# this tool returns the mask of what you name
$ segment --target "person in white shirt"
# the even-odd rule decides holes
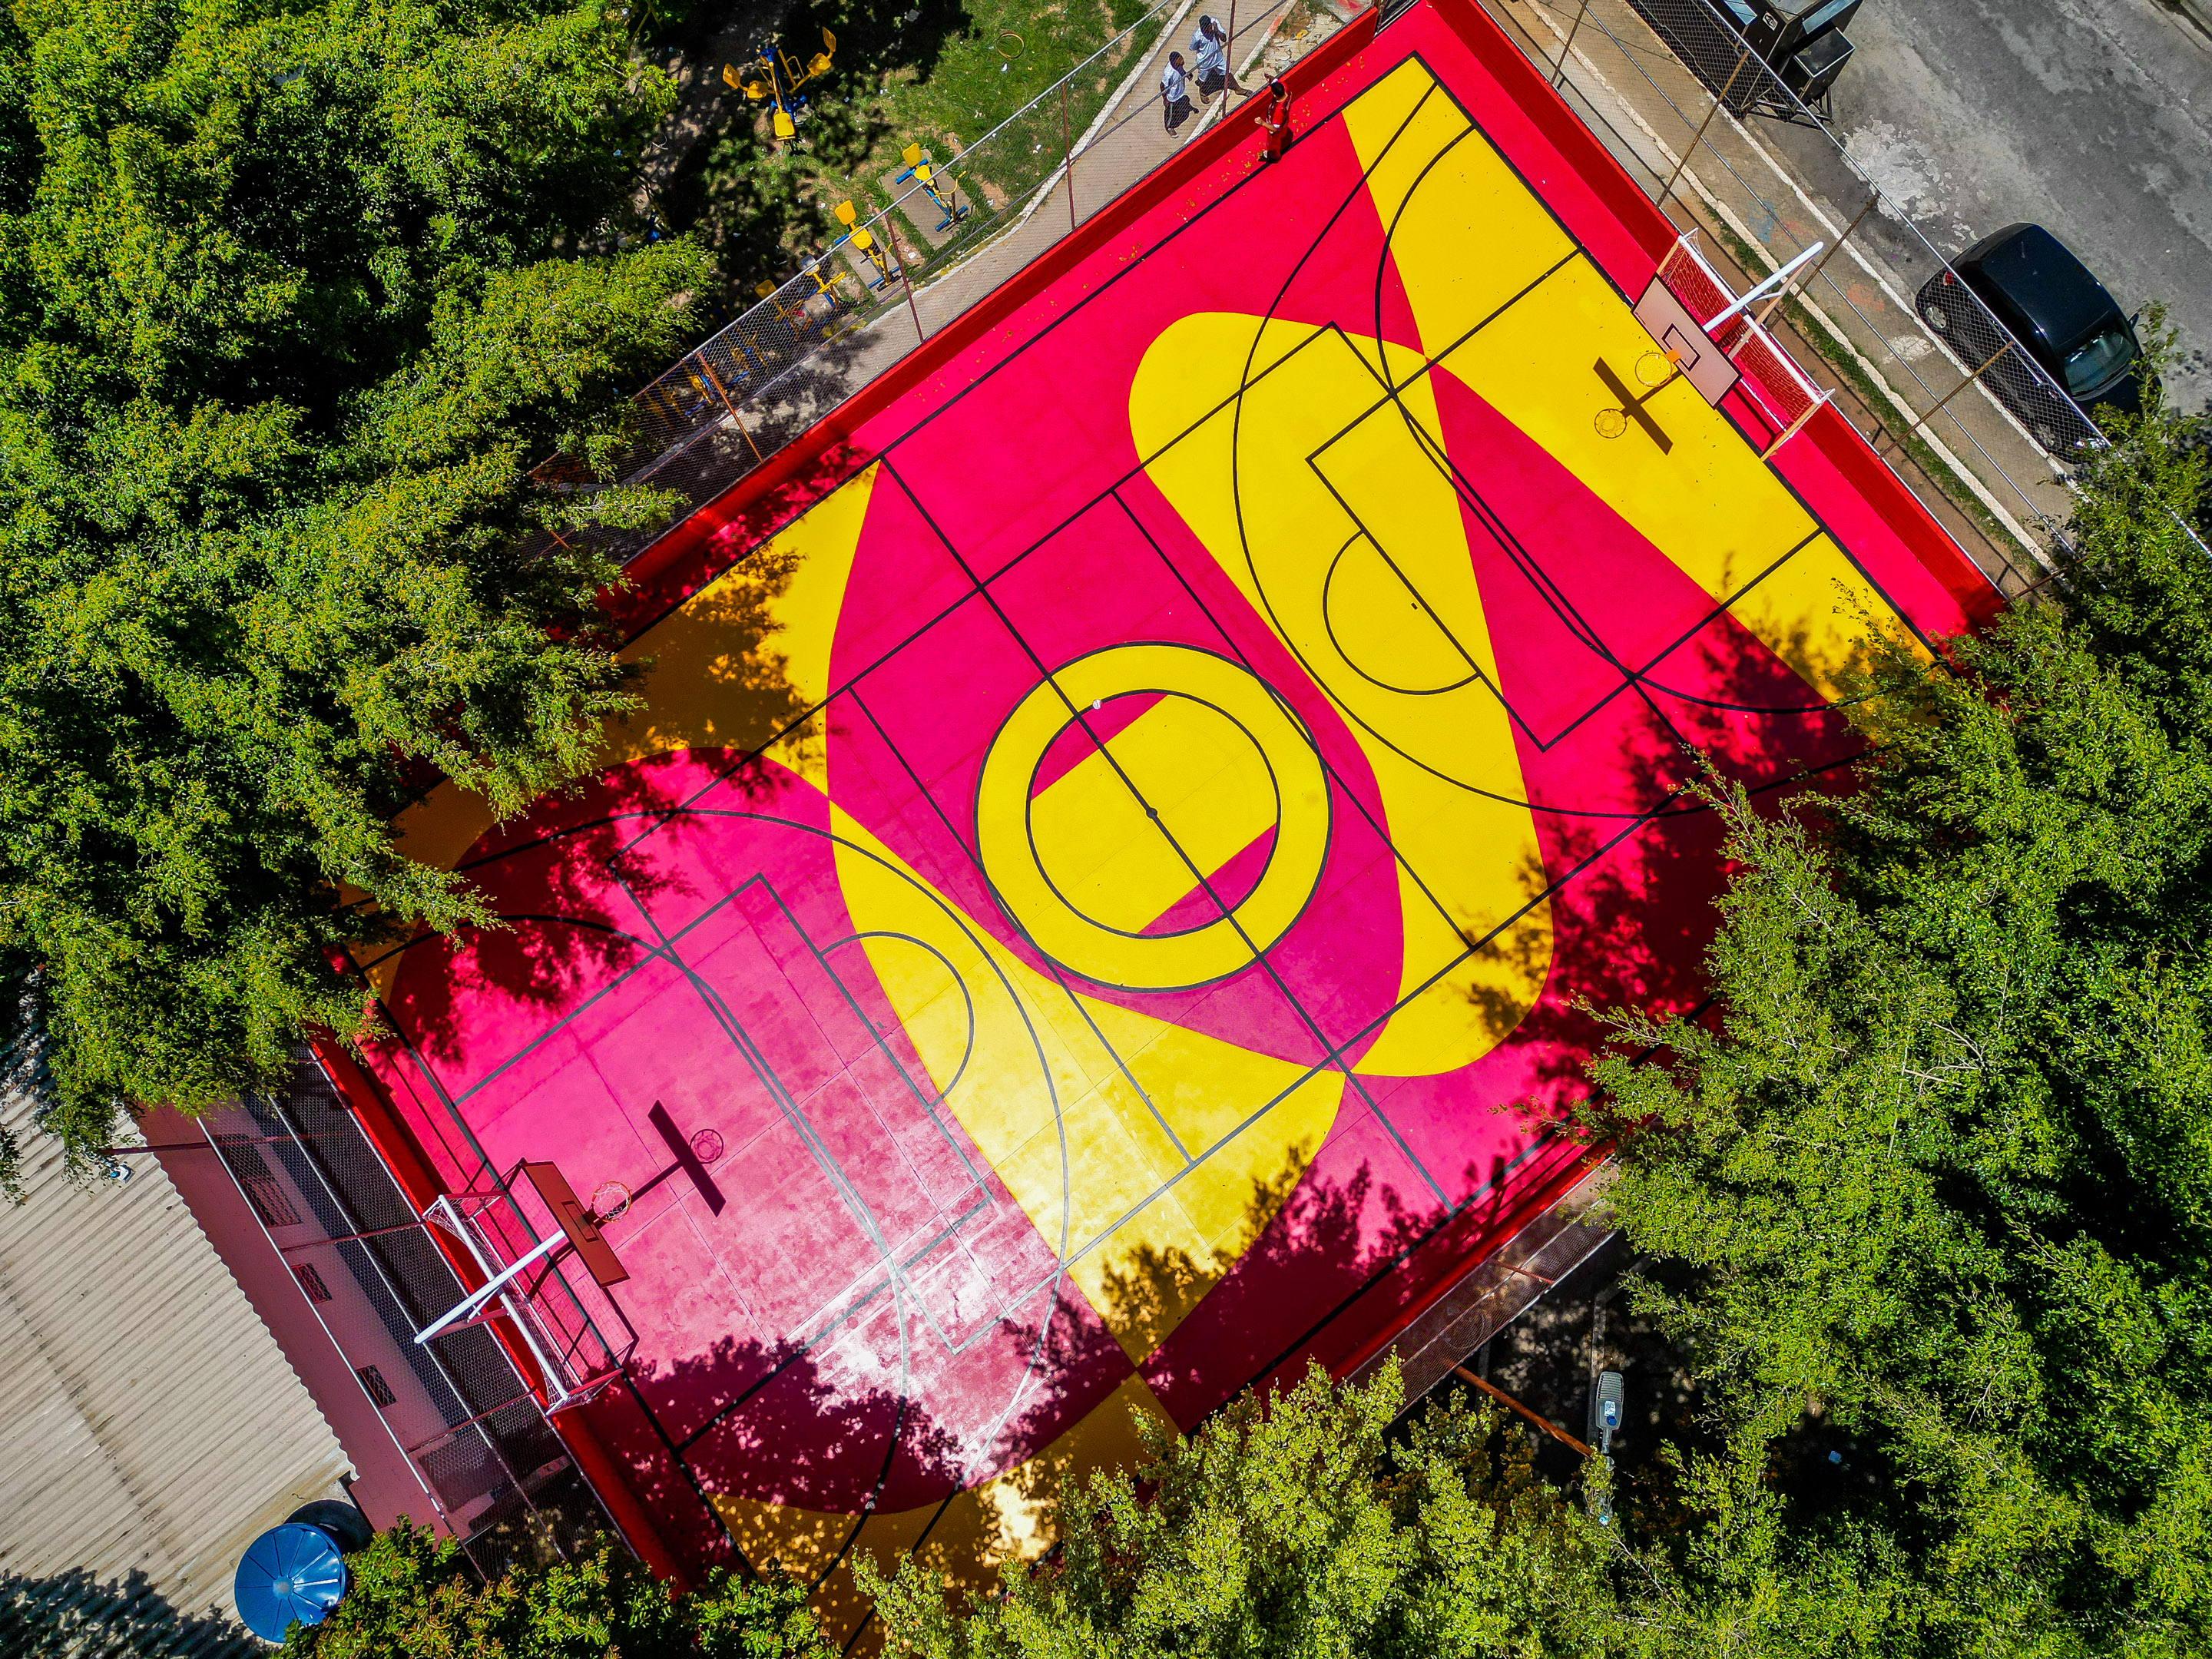
[[[1182,54],[1171,51],[1161,84],[1166,131],[1172,134],[1192,114],[1188,81]]]
[[[1200,96],[1210,99],[1227,88],[1244,95],[1246,91],[1230,72],[1228,60],[1231,43],[1222,23],[1209,15],[1200,15],[1191,43],[1194,57],[1194,70]]]

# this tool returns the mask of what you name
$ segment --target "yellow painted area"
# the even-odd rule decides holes
[[[1158,988],[1200,985],[1243,969],[1290,928],[1310,899],[1327,853],[1330,813],[1325,775],[1310,738],[1265,684],[1231,659],[1185,646],[1152,642],[1112,647],[1075,659],[1026,696],[994,738],[977,787],[977,854],[1000,899],[1040,951],[1087,979],[1121,988]],[[1126,751],[1145,771],[1126,782],[1103,755],[1086,760],[1033,803],[1029,792],[1038,761],[1082,708],[1119,695],[1142,690],[1176,690],[1156,724],[1149,714],[1129,727]],[[1279,831],[1265,873],[1233,913],[1187,931],[1153,937],[1119,930],[1085,902],[1150,921],[1198,884],[1192,866],[1208,876],[1273,821]],[[1208,752],[1176,752],[1173,739],[1203,719],[1220,742]],[[1136,782],[1167,830],[1147,821],[1129,782]],[[1055,867],[1079,878],[1075,892],[1047,878]]]
[[[1255,743],[1226,714],[1186,696],[1163,698],[1029,803],[1029,830],[1045,876],[1072,908],[1106,927],[1134,933],[1150,925],[1276,823],[1275,790],[1265,760]]]
[[[1844,672],[1863,664],[1864,652],[1860,641],[1869,626],[1896,628],[1896,614],[1833,540],[1824,532],[1759,582],[1729,607],[1730,615],[1765,643],[1825,700],[1833,701],[1845,694]],[[1912,653],[1926,660],[1928,653],[1917,638],[1907,635]]]
[[[1103,1000],[1071,994],[963,918],[865,827],[833,808],[840,887],[878,978],[948,1107],[1133,1360],[1156,1348],[1259,1232],[1327,1134],[1342,1093],[1343,1074],[1333,1070],[1305,1077],[1304,1068]],[[975,999],[972,1047],[965,1009],[945,963]],[[902,933],[942,955],[938,957],[878,933]]]
[[[1812,518],[1727,420],[1680,380],[1658,392],[1646,406],[1673,443],[1665,453],[1635,428],[1612,440],[1597,434],[1595,416],[1617,402],[1594,370],[1602,357],[1625,385],[1635,386],[1634,366],[1656,343],[1630,309],[1480,132],[1474,130],[1419,63],[1408,61],[1349,106],[1345,123],[1364,167],[1425,348],[1443,367],[1554,456],[1718,602],[1814,533]],[[1772,575],[1773,596],[1736,611],[1747,628],[1826,696],[1861,629],[1856,612],[1888,620],[1894,613],[1825,537]],[[1468,226],[1482,227],[1479,257],[1470,257]],[[1838,612],[1836,581],[1846,588]]]
[[[1170,1420],[1142,1377],[1132,1376],[1092,1411],[1025,1462],[953,1498],[949,1504],[875,1513],[867,1518],[853,1547],[872,1556],[887,1574],[910,1552],[947,1586],[975,1593],[993,1589],[1000,1563],[1039,1558],[1056,1538],[1059,1501],[1070,1483],[1098,1468],[1137,1466],[1144,1455],[1137,1428],[1139,1419]],[[808,1582],[831,1568],[854,1526],[851,1516],[714,1493],[713,1504],[749,1560],[761,1567],[774,1560]],[[830,1570],[811,1602],[833,1644],[842,1645],[866,1612],[846,1565]]]
[[[1408,60],[1350,104],[1343,117],[1390,243],[1393,263],[1411,302],[1422,342],[1431,356],[1440,354],[1576,249],[1574,242],[1418,61]],[[1540,368],[1547,380],[1576,355],[1556,341]]]
[[[1131,392],[1133,431],[1152,478],[1316,682],[1344,710],[1375,774],[1400,866],[1401,999],[1428,982],[1479,939],[1511,921],[1511,948],[1449,968],[1450,994],[1422,998],[1397,1012],[1358,1064],[1372,1075],[1422,1075],[1456,1070],[1495,1046],[1540,993],[1551,957],[1548,906],[1530,903],[1545,882],[1508,714],[1493,689],[1497,672],[1456,494],[1422,446],[1442,446],[1433,395],[1417,353],[1295,324],[1206,313],[1176,322],[1148,349]],[[1258,331],[1259,360],[1276,364],[1231,407],[1185,434],[1189,410],[1230,398]],[[1404,383],[1397,404],[1385,403],[1376,363]],[[1389,586],[1372,580],[1384,568],[1395,571]]]

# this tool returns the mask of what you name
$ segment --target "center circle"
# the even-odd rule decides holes
[[[1329,844],[1332,805],[1318,751],[1311,736],[1278,693],[1232,659],[1194,647],[1148,641],[1106,647],[1066,664],[1024,696],[994,736],[977,781],[976,848],[999,903],[1033,947],[1050,961],[1097,983],[1131,989],[1181,989],[1224,978],[1248,967],[1294,925],[1317,888]]]
[[[1128,692],[1080,710],[1054,738],[1032,773],[1028,827],[1039,867],[1052,890],[1073,912],[1104,929],[1132,937],[1161,938],[1191,933],[1249,899],[1264,872],[1280,822],[1281,804],[1265,756],[1249,732],[1215,705],[1182,693]],[[1097,775],[1097,787],[1087,787],[1079,768]]]

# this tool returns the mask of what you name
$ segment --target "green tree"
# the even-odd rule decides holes
[[[483,917],[465,882],[410,860],[389,827],[392,813],[441,773],[509,811],[588,766],[601,723],[635,702],[592,600],[617,568],[590,544],[594,526],[648,526],[670,503],[648,490],[533,487],[531,465],[557,451],[602,484],[627,430],[626,392],[682,348],[705,261],[689,243],[617,246],[638,144],[673,95],[665,75],[630,61],[619,26],[592,0],[15,0],[0,16],[0,975],[34,984],[62,1130],[76,1148],[100,1143],[125,1102],[201,1106],[276,1076],[303,1026],[356,1027],[362,1003],[337,965],[348,948]]]
[[[1851,792],[1763,818],[1739,791],[1711,784],[1737,866],[1710,962],[1717,1013],[1707,1021],[1617,1015],[1591,1127],[1619,1147],[1617,1206],[1637,1246],[1688,1269],[1683,1288],[1643,1293],[1696,1358],[1724,1450],[1681,1463],[1681,1490],[1700,1522],[1653,1545],[1680,1595],[1677,1632],[1735,1630],[1762,1653],[2202,1653],[2212,1620],[2212,560],[2188,527],[2203,507],[2197,424],[2154,413],[2084,464],[2063,596],[2020,606],[1932,665],[1894,643],[1880,647],[1855,715],[1870,743]]]
[[[1522,1437],[1500,1435],[1493,1412],[1434,1405],[1394,1443],[1385,1436],[1404,1402],[1395,1361],[1370,1386],[1337,1388],[1316,1367],[1295,1389],[1265,1403],[1246,1394],[1185,1439],[1155,1424],[1139,1468],[1098,1472],[1063,1496],[1057,1557],[1039,1567],[1008,1569],[1001,1597],[951,1608],[935,1579],[909,1558],[886,1583],[877,1563],[860,1558],[854,1571],[898,1649],[936,1659],[1053,1659],[1059,1656],[1248,1656],[1276,1659],[1351,1654],[1424,1659],[1583,1650],[1595,1631],[1589,1610],[1606,1605],[1598,1528],[1534,1474]]]
[[[799,1583],[782,1577],[745,1581],[719,1568],[691,1594],[676,1596],[625,1553],[608,1545],[592,1556],[536,1570],[517,1566],[489,1585],[478,1577],[454,1542],[403,1522],[348,1560],[353,1580],[346,1597],[320,1626],[294,1626],[282,1652],[294,1659],[830,1659]]]

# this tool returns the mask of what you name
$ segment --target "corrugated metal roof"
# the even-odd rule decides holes
[[[130,1179],[85,1192],[67,1180],[58,1146],[32,1124],[33,1101],[21,1088],[0,1088],[0,1116],[22,1147],[23,1206],[0,1205],[0,1637],[9,1636],[7,1606],[47,1595],[70,1604],[90,1637],[105,1620],[138,1652],[222,1652],[231,1641],[207,1619],[234,1619],[230,1583],[239,1555],[252,1537],[306,1501],[333,1494],[348,1460],[306,1389],[153,1157],[129,1158]]]

